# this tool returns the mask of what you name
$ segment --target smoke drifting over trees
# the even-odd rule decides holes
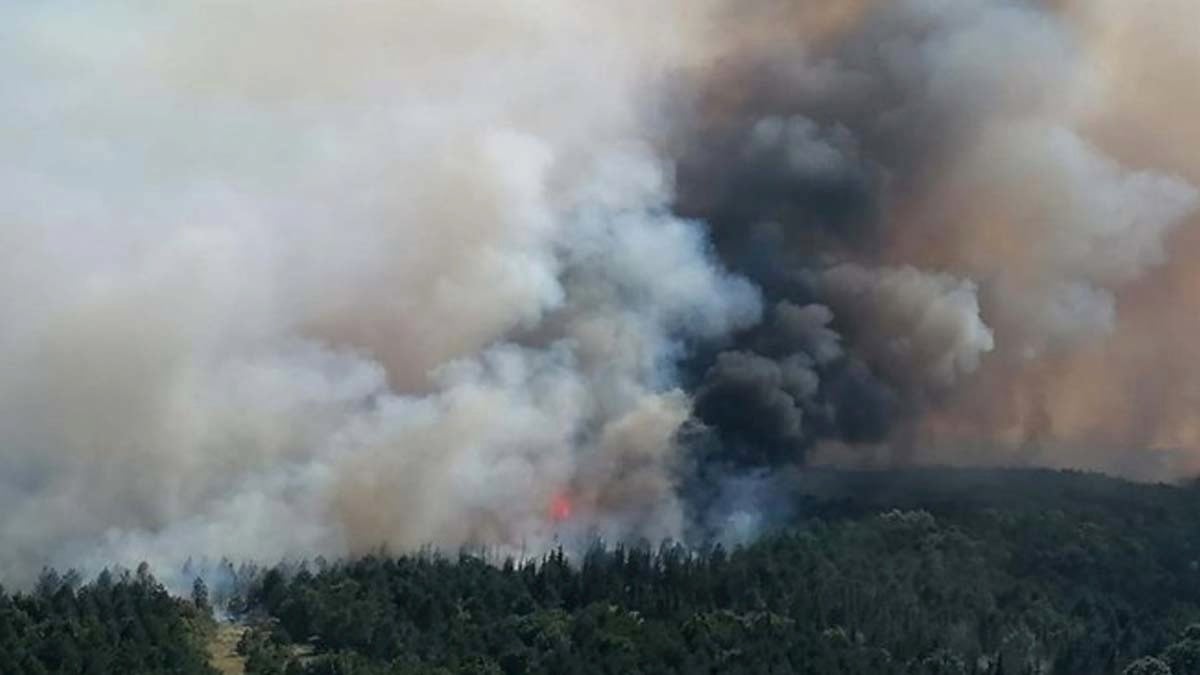
[[[1195,470],[1200,446],[1200,296],[1192,252],[1200,252],[1197,138],[1200,11],[1186,0],[930,1],[448,2],[74,3],[57,1],[0,8],[0,99],[7,111],[0,138],[0,542],[0,579],[28,580],[45,564],[85,566],[148,559],[162,570],[196,553],[263,559],[433,545],[539,550],[566,528],[613,538],[678,538],[712,530],[711,515],[735,510],[747,484],[809,461],[1045,462],[1165,478]],[[550,515],[568,498],[570,519]]]

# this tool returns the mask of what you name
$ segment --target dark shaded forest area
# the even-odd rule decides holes
[[[1147,486],[1076,472],[947,470],[889,472],[806,472],[796,496],[793,522],[743,548],[598,547],[574,560],[559,551],[531,562],[489,561],[474,555],[376,555],[338,563],[288,564],[244,574],[229,609],[250,625],[240,646],[250,672],[266,674],[487,673],[961,673],[1200,674],[1200,486]],[[31,594],[0,595],[0,673],[206,672],[202,642],[211,625],[206,590],[198,586],[192,600],[172,599],[145,569],[84,584],[49,573]]]
[[[34,591],[9,595],[0,587],[0,675],[40,675],[50,673],[85,673],[89,675],[132,673],[194,675],[217,675],[209,665],[203,643],[215,626],[211,610],[202,593],[189,600],[172,597],[143,564],[136,572],[103,573],[86,585],[73,572],[63,576],[46,570]]]

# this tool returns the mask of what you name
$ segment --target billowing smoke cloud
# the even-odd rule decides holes
[[[722,446],[735,463],[761,464],[764,458],[817,454],[840,461],[888,461],[1039,462],[1129,471],[1128,449],[1165,446],[1146,437],[1193,426],[1190,416],[1167,423],[1136,414],[1110,415],[1115,404],[1134,410],[1158,405],[1124,392],[1109,396],[1104,408],[1081,403],[1134,377],[1172,398],[1164,372],[1130,364],[1075,364],[1085,354],[1128,352],[1128,332],[1154,342],[1156,323],[1127,318],[1128,293],[1158,299],[1161,276],[1200,205],[1196,173],[1184,163],[1142,152],[1136,135],[1160,133],[1123,112],[1136,85],[1115,77],[1109,63],[1136,49],[1143,32],[1112,35],[1116,5],[1005,1],[915,2],[841,2],[822,14],[805,3],[751,3],[735,13],[747,29],[718,65],[697,75],[703,83],[669,142],[679,159],[679,212],[710,222],[722,260],[763,288],[769,302],[828,308],[844,361],[854,364],[860,386],[844,390],[810,366],[803,396],[789,383],[789,364],[820,361],[779,322],[765,322],[740,338],[704,372],[697,411],[726,437]],[[1200,68],[1194,55],[1149,49],[1179,68]],[[1049,400],[1038,391],[1068,373],[1075,383]],[[736,456],[748,423],[757,435],[749,446],[777,448]],[[1094,130],[1109,124],[1127,137],[1106,139]],[[1163,357],[1195,370],[1182,350]],[[1138,86],[1138,96],[1162,97],[1169,92]],[[752,402],[757,413],[731,407],[739,397]],[[1181,9],[1169,1],[1151,17]],[[1086,441],[1094,448],[1084,456],[1072,448]],[[1132,473],[1162,476],[1159,468]],[[1166,447],[1195,447],[1194,440]]]
[[[565,530],[613,538],[691,537],[736,519],[739,538],[768,501],[743,498],[812,458],[965,461],[1032,461],[1112,468],[1107,448],[1200,448],[1200,350],[1193,341],[1200,308],[1189,251],[1199,250],[1200,162],[1186,152],[1200,105],[1175,78],[1200,71],[1195,36],[1162,16],[1200,17],[1186,0],[1158,0],[1131,10],[1120,2],[936,1],[447,2],[76,3],[60,0],[1,8],[0,146],[0,580],[22,584],[44,564],[96,566],[147,559],[164,569],[199,555],[262,559],[432,545],[539,551]]]
[[[20,582],[46,563],[99,565],[145,558],[168,570],[187,555],[263,559],[426,545],[548,546],[553,536],[546,509],[559,492],[568,492],[589,527],[608,536],[679,537],[684,516],[675,487],[680,455],[675,432],[690,417],[690,399],[678,386],[674,365],[690,343],[719,338],[758,321],[759,292],[715,261],[703,225],[671,214],[670,164],[652,149],[640,101],[663,67],[690,59],[683,5],[650,10],[635,3],[557,8],[545,3],[289,3],[111,4],[101,8],[54,2],[3,9],[5,103],[0,311],[5,329],[0,341],[0,577]]]

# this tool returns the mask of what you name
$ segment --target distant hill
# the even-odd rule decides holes
[[[835,514],[840,506],[852,510],[891,508],[921,508],[948,515],[971,513],[984,509],[1000,509],[1023,512],[1045,508],[1116,516],[1151,515],[1162,516],[1164,510],[1185,517],[1200,503],[1200,493],[1192,484],[1180,485],[1133,482],[1098,473],[1069,470],[935,467],[876,470],[806,469],[791,476],[795,492],[812,506]]]

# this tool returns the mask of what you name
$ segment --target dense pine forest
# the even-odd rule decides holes
[[[172,597],[143,564],[136,572],[102,573],[93,581],[84,585],[75,573],[62,576],[48,570],[32,592],[9,595],[0,587],[0,675],[38,675],[50,673],[84,673],[91,675],[126,673],[154,673],[188,675],[217,675],[209,666],[204,642],[214,627],[212,612],[202,593],[189,600]]]
[[[928,470],[900,472],[807,472],[797,484],[791,521],[742,547],[600,546],[574,558],[559,550],[533,561],[491,560],[475,555],[374,555],[344,562],[288,563],[264,571],[244,566],[226,610],[248,628],[239,646],[249,672],[262,674],[507,673],[1020,673],[1200,673],[1200,486],[1144,486],[1091,474],[1046,471]],[[88,583],[49,571],[30,593],[0,594],[0,673],[208,673],[203,644],[213,625],[207,591],[201,582],[188,599],[172,598],[144,567],[135,573],[105,574]]]

